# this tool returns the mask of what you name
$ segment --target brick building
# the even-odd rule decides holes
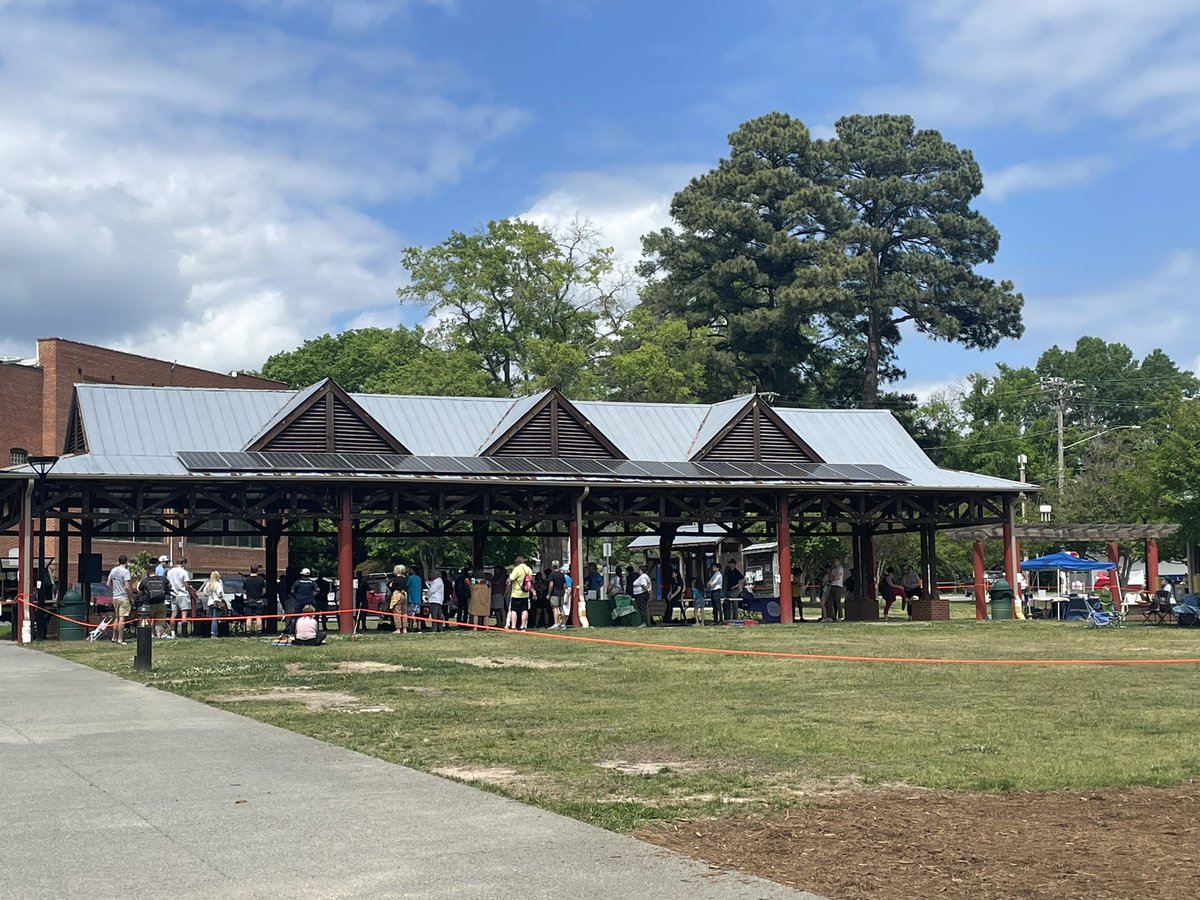
[[[59,455],[63,454],[74,384],[118,384],[170,387],[286,389],[283,383],[248,374],[224,374],[60,338],[38,339],[36,356],[31,359],[0,359],[0,466],[22,464],[28,455]],[[155,556],[186,557],[193,572],[207,572],[215,569],[230,572],[247,571],[250,565],[261,563],[261,541],[248,535],[244,538],[210,539],[208,544],[193,539],[185,545],[164,537],[161,543],[114,541],[94,541],[93,551],[102,554],[106,566],[113,564],[121,553],[131,557],[144,550]],[[77,542],[71,541],[67,550],[68,582],[75,582]],[[62,558],[53,520],[47,543],[47,557]],[[0,535],[0,556],[8,556],[16,547],[16,537]],[[286,545],[280,549],[286,566]]]

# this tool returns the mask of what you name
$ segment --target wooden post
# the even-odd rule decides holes
[[[1120,612],[1122,608],[1122,596],[1119,572],[1119,548],[1117,542],[1109,542],[1107,546],[1108,560],[1116,565],[1111,572],[1109,589],[1114,611]]]
[[[793,620],[792,571],[791,552],[790,515],[788,497],[785,493],[780,495],[777,533],[779,590],[780,622],[784,624],[792,624]]]
[[[472,568],[477,571],[483,569],[485,561],[484,557],[487,537],[489,529],[487,521],[477,521],[472,523]]]
[[[867,571],[866,592],[866,599],[873,602],[878,606],[878,597],[877,566],[875,550],[875,530],[873,525],[864,525],[863,542],[865,563]]]
[[[1014,604],[1014,611],[1019,608],[1016,573],[1017,573],[1017,562],[1015,556],[1014,521],[1014,505],[1011,497],[1005,495],[1004,502],[1004,520],[1002,528],[1003,552],[1003,567],[1005,579],[1013,590]]]
[[[983,620],[987,618],[987,602],[985,576],[984,551],[984,542],[978,540],[973,543],[973,571],[974,577],[975,611],[977,620]]]
[[[578,598],[580,585],[582,580],[582,567],[581,536],[578,519],[575,515],[572,515],[568,523],[568,530],[570,571],[572,582],[572,587],[570,620],[572,627],[581,627],[582,622],[579,612]]]
[[[279,575],[278,560],[282,526],[280,519],[268,518],[266,528],[264,577],[266,582],[265,597],[267,602],[266,610],[270,617],[263,620],[263,634],[277,634],[279,620],[273,617],[279,613]]]
[[[354,621],[354,590],[353,586],[354,572],[353,547],[352,490],[347,487],[342,490],[341,499],[341,513],[338,523],[338,576],[339,580],[338,605],[340,611],[338,615],[339,631],[343,636],[352,633]],[[323,603],[325,598],[320,598]]]
[[[1152,595],[1159,589],[1159,563],[1158,542],[1156,538],[1149,538],[1146,543],[1145,564],[1145,587],[1147,592]]]

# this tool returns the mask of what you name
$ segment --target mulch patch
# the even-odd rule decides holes
[[[637,837],[720,866],[736,869],[833,898],[1014,898],[1196,898],[1200,892],[1200,781],[1167,788],[1129,788],[1068,792],[989,794],[947,793],[918,790],[875,790],[833,795],[803,807],[766,815],[749,814],[671,824],[656,823],[639,830]]]

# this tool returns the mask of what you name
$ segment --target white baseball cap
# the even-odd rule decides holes
[[[158,559],[159,562],[167,562],[169,561],[169,557],[165,555],[161,555]]]
[[[311,574],[309,568],[302,568],[300,573],[302,576],[306,576]]]

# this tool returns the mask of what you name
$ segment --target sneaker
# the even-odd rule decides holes
[[[527,631],[527,627],[523,626],[519,629],[521,632],[525,632]]]
[[[127,643],[123,640],[118,640],[120,641],[115,641],[116,644],[120,645],[124,645]]]
[[[176,631],[172,631],[167,635],[168,639],[176,639]]]

